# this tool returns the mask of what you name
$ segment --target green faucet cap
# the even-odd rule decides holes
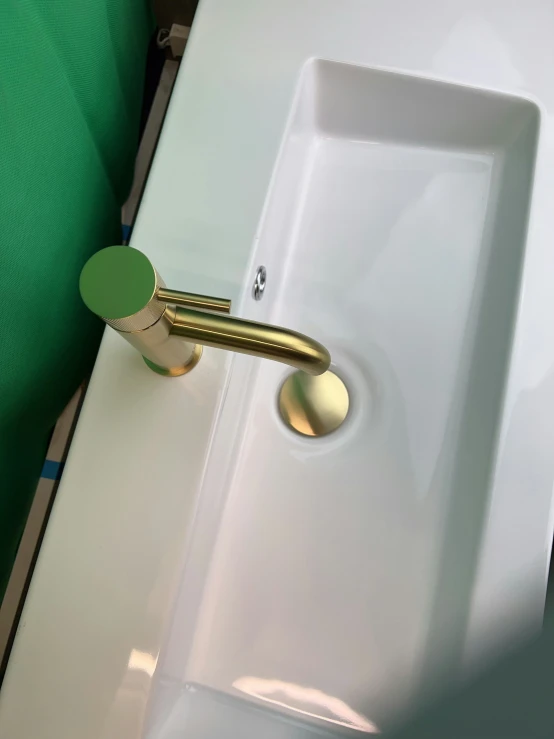
[[[157,289],[160,285],[159,278],[149,259],[141,252],[129,246],[113,246],[100,250],[89,259],[81,272],[79,286],[83,301],[92,312],[109,321],[130,317],[145,308],[153,298]]]

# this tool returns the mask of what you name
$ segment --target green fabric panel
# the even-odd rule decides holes
[[[148,0],[2,0],[0,7],[0,269],[0,593],[2,597],[43,462],[51,430],[62,410],[92,365],[103,327],[84,306],[77,291],[80,269],[92,252],[121,240],[120,209],[130,186],[137,143],[146,56],[153,23]]]

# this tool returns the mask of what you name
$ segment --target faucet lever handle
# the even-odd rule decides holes
[[[231,300],[203,295],[183,292],[160,287],[156,293],[156,299],[161,302],[203,310],[229,314],[231,310]]]

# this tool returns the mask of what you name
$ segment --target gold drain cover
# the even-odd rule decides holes
[[[349,397],[347,389],[342,380],[330,370],[318,376],[313,376],[301,371],[296,371],[287,378],[281,387],[279,395],[279,411],[285,423],[296,432],[306,436],[318,437],[326,435],[336,430],[346,418],[349,410]]]

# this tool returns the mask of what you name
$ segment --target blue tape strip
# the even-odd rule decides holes
[[[64,465],[62,463],[51,460],[45,460],[41,474],[41,478],[43,478],[56,481],[60,479],[62,474]]]
[[[122,237],[124,241],[128,241],[130,237],[132,229],[132,227],[128,225],[123,224],[122,227]]]

